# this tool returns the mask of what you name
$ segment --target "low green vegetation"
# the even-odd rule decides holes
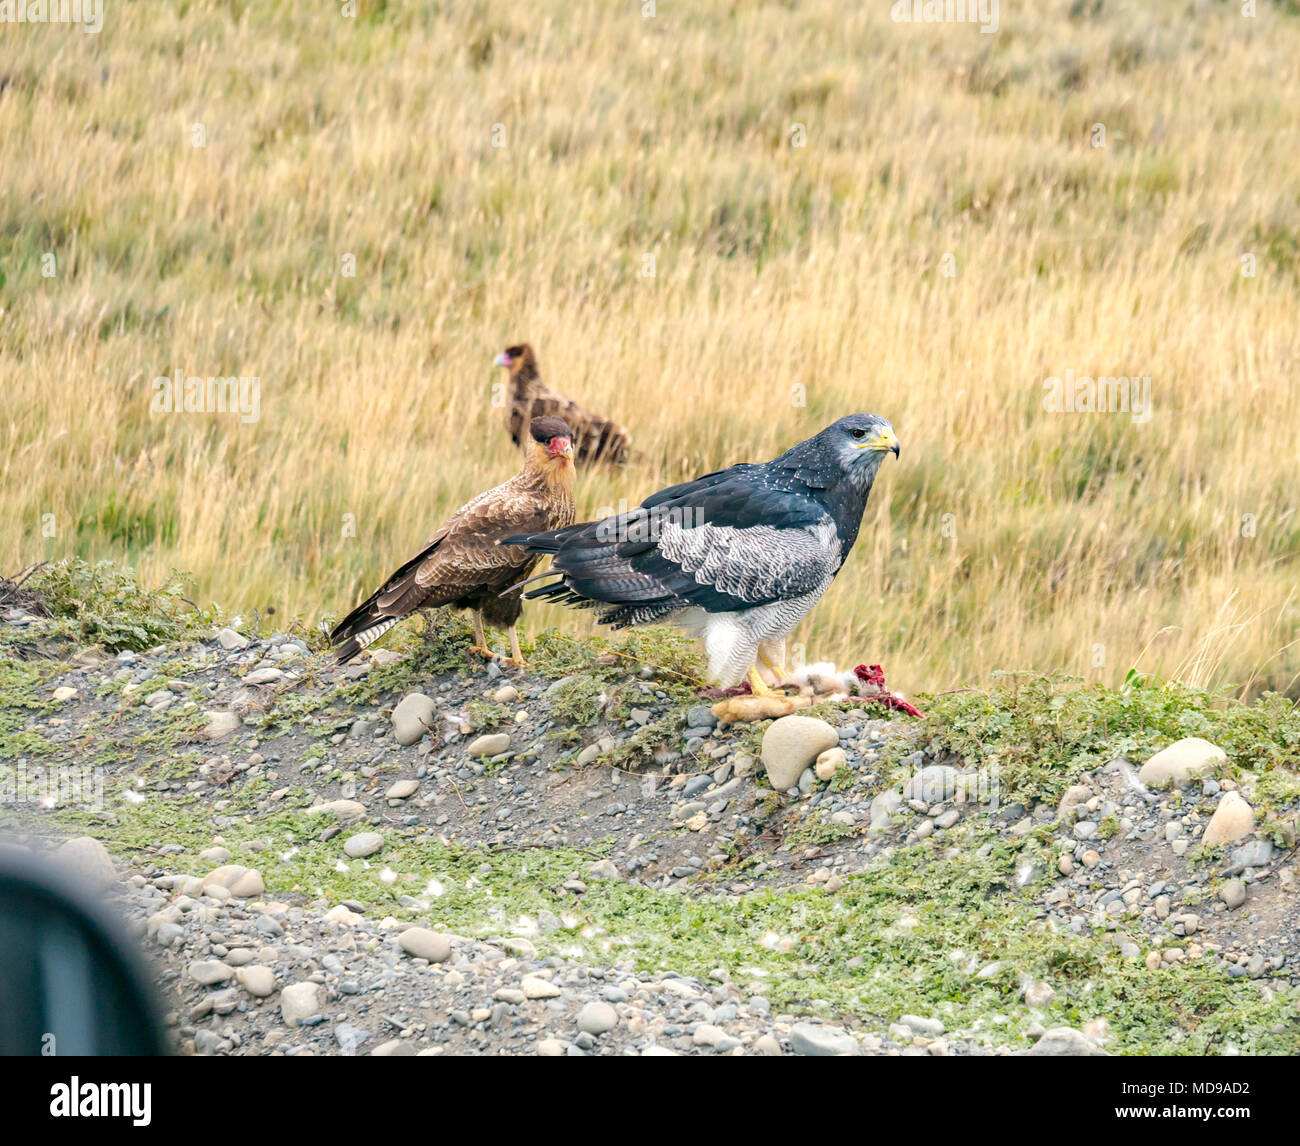
[[[1003,798],[1015,803],[1033,799],[1055,801],[1082,773],[1122,756],[1139,763],[1154,751],[1181,737],[1200,736],[1221,746],[1237,769],[1260,773],[1260,783],[1278,787],[1297,783],[1294,776],[1281,770],[1300,766],[1300,708],[1286,697],[1270,692],[1249,704],[1207,690],[1174,683],[1145,682],[1119,690],[1081,683],[1064,675],[1001,673],[988,691],[971,689],[923,697],[920,703],[926,715],[920,725],[920,742],[937,755],[948,753],[973,766],[997,760]]]
[[[556,678],[579,674],[598,680],[625,681],[629,675],[644,669],[653,669],[655,687],[679,698],[694,697],[694,690],[706,685],[705,668],[698,642],[678,630],[663,626],[606,635],[602,632],[576,637],[551,628],[538,635],[530,659],[539,673]]]
[[[315,793],[297,785],[272,802],[270,779],[242,779],[224,793],[220,814],[198,797],[156,787],[193,779],[209,748],[189,745],[202,715],[195,708],[155,714],[135,703],[103,705],[76,729],[66,751],[86,751],[100,765],[130,763],[132,779],[113,782],[104,812],[64,810],[40,814],[39,829],[93,834],[129,862],[198,872],[196,855],[220,834],[239,862],[259,867],[271,896],[329,904],[356,897],[382,913],[481,938],[525,933],[545,955],[582,951],[585,958],[704,976],[721,965],[742,985],[757,984],[776,1010],[889,1021],[909,1012],[941,1017],[949,1029],[1014,1043],[1031,1018],[1019,1000],[1026,978],[1050,980],[1058,992],[1041,1021],[1074,1026],[1104,1015],[1115,1036],[1108,1049],[1130,1053],[1288,1053],[1300,1018],[1294,997],[1255,981],[1231,980],[1211,961],[1190,961],[1151,972],[1096,935],[1061,934],[1045,924],[1037,896],[1055,869],[1050,824],[1017,839],[969,836],[951,857],[931,841],[886,852],[832,895],[807,884],[728,895],[706,887],[688,894],[585,875],[599,849],[466,849],[391,826],[377,860],[338,863],[344,835],[322,842],[329,817],[305,812]],[[882,776],[922,745],[940,758],[977,766],[997,760],[1004,801],[1054,800],[1084,772],[1123,754],[1139,764],[1149,752],[1185,735],[1202,735],[1226,749],[1230,768],[1262,813],[1263,833],[1281,847],[1294,846],[1294,805],[1300,798],[1300,714],[1292,701],[1270,693],[1250,705],[1205,690],[1136,679],[1118,691],[1060,676],[1000,674],[988,690],[964,690],[920,698],[924,719],[897,717],[917,734],[890,740],[879,768]],[[671,630],[652,629],[615,639],[543,633],[528,653],[536,672],[562,681],[546,701],[556,722],[584,730],[636,707],[643,684],[669,697],[667,711],[617,743],[598,763],[628,769],[644,767],[658,747],[679,741],[701,670],[696,645]],[[313,738],[303,762],[326,756],[325,740],[364,710],[381,709],[403,693],[471,667],[467,618],[442,610],[430,616],[428,634],[409,624],[396,643],[411,655],[336,688],[313,691],[313,661],[303,661],[303,686],[277,696],[258,733],[264,739],[303,730]],[[147,594],[130,589],[122,572],[81,565],[52,575],[52,626],[158,643],[209,630],[212,617],[177,604],[177,585]],[[39,722],[59,712],[50,687],[65,665],[47,656],[0,658],[0,761],[55,754]],[[853,830],[813,817],[784,837],[786,849],[827,845]],[[471,724],[485,729],[510,716],[503,707],[476,700],[467,707]],[[886,713],[876,706],[813,710],[840,723]],[[760,790],[759,805],[777,828],[784,798]],[[99,623],[120,591],[131,622]],[[199,667],[182,650],[164,666],[179,678]],[[738,747],[756,755],[766,722],[748,728]],[[561,917],[561,929],[549,933],[532,926],[543,909]],[[127,802],[123,785],[139,779],[143,803]],[[1198,865],[1217,862],[1220,854],[1201,850],[1189,857]],[[576,872],[588,885],[584,895],[563,888]],[[180,857],[158,855],[160,842],[185,846]],[[1099,827],[1104,838],[1119,826],[1108,816]],[[0,808],[10,825],[24,810]],[[340,767],[334,779],[357,779]]]
[[[559,681],[548,694],[550,711],[553,720],[562,725],[581,727],[589,727],[599,722],[605,714],[610,697],[604,682],[600,679],[589,675],[581,675]]]
[[[131,568],[103,560],[92,564],[80,558],[71,557],[43,566],[35,571],[23,586],[38,594],[51,615],[70,623],[62,629],[82,644],[98,645],[112,652],[124,650],[139,651],[178,640],[209,626],[217,610],[204,611],[184,597],[190,578],[176,571],[155,589],[142,588]]]
[[[776,1009],[888,1021],[910,1012],[940,1017],[948,1027],[999,1043],[1017,1040],[1031,1018],[1018,999],[1026,977],[1054,983],[1059,997],[1044,1010],[1043,1022],[1076,1026],[1101,1015],[1109,1019],[1117,1052],[1146,1054],[1289,1053],[1300,1014],[1295,1000],[1251,982],[1234,982],[1210,964],[1182,964],[1151,973],[1096,937],[1056,934],[1037,917],[1031,889],[1015,887],[1014,872],[1036,841],[997,842],[988,855],[942,856],[928,844],[898,849],[848,881],[835,896],[805,885],[738,895],[683,895],[620,881],[589,880],[585,895],[564,890],[563,883],[593,860],[591,851],[463,849],[392,832],[378,863],[354,860],[336,867],[341,837],[324,844],[318,836],[330,817],[301,810],[311,794],[294,792],[273,811],[251,814],[268,785],[251,784],[226,814],[237,817],[219,832],[243,863],[259,867],[271,896],[297,895],[327,904],[355,897],[388,914],[479,938],[525,933],[544,954],[581,948],[588,959],[630,960],[641,970],[669,969],[702,978],[722,966],[744,987],[754,982]],[[57,813],[67,828],[92,831],[128,861],[153,853],[159,838],[185,845],[191,858],[218,834],[202,806],[183,799],[115,805],[111,824],[80,812]],[[532,924],[543,909],[562,919],[558,932],[539,932]],[[398,874],[394,883],[379,880],[381,867]],[[418,906],[402,906],[398,897],[413,896]]]
[[[38,691],[62,667],[52,661],[26,661],[0,657],[0,761],[8,761],[26,755],[43,755],[54,751],[44,739],[26,727],[32,715],[54,705],[48,696],[41,696]]]

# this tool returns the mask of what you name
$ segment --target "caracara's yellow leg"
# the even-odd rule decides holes
[[[474,643],[469,652],[477,652],[487,659],[491,659],[496,654],[488,647],[484,631],[482,616],[478,610],[472,610],[472,615],[474,635]]]
[[[517,625],[511,625],[509,631],[511,647],[511,660],[517,667],[526,668],[527,664],[523,656],[519,643]]]
[[[773,695],[773,690],[766,685],[762,678],[757,666],[751,666],[749,673],[749,681],[751,689],[751,693],[756,696],[768,696]]]

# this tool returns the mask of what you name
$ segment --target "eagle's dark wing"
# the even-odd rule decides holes
[[[712,613],[745,610],[804,595],[825,586],[839,568],[842,553],[834,521],[809,491],[774,485],[765,466],[741,465],[661,491],[628,513],[563,530],[506,539],[506,544],[523,544],[533,553],[553,553],[551,569],[563,579],[526,594],[572,604],[614,606],[600,621],[617,625],[642,622],[692,605]]]

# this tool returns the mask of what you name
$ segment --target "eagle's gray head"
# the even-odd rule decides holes
[[[874,414],[860,413],[843,417],[813,437],[795,446],[769,464],[775,470],[793,473],[798,481],[813,489],[829,489],[843,485],[861,492],[868,490],[887,452],[899,455],[899,444],[890,422]]]
[[[873,479],[886,453],[893,453],[895,457],[899,456],[900,446],[891,424],[885,419],[873,414],[861,413],[846,416],[835,422],[814,439],[819,442],[824,458],[833,459],[840,470],[856,484]]]

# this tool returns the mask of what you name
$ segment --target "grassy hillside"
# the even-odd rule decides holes
[[[154,581],[176,566],[196,573],[198,599],[315,618],[342,612],[465,498],[513,471],[490,359],[507,341],[532,340],[548,380],[630,426],[640,458],[624,472],[583,474],[578,497],[588,513],[728,462],[765,458],[853,409],[889,416],[904,448],[884,469],[849,567],[798,636],[809,659],[882,660],[895,687],[936,690],[1004,668],[1061,669],[1114,685],[1133,667],[1198,684],[1300,692],[1297,621],[1300,227],[1300,19],[1288,5],[1184,2],[1003,4],[996,36],[965,26],[893,25],[887,4],[659,4],[649,19],[638,4],[385,3],[311,4],[215,2],[107,6],[103,31],[10,26],[0,67],[0,394],[0,571],[60,555],[128,559]],[[175,373],[259,377],[260,415],[151,414],[152,379]],[[1151,417],[1045,411],[1043,381],[1067,373],[1151,377]],[[588,618],[534,609],[529,624],[586,628]]]

